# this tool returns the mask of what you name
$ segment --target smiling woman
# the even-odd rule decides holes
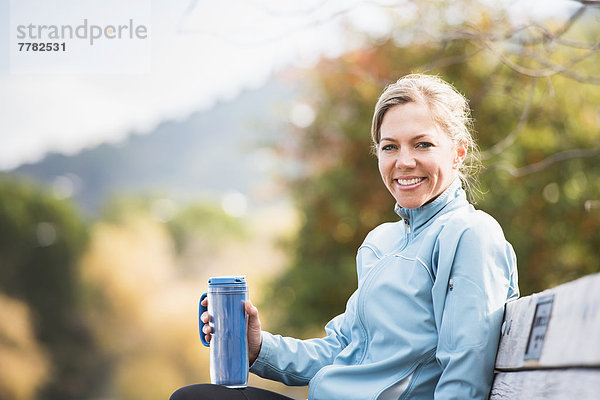
[[[386,113],[381,126],[381,136],[377,149],[378,162],[380,173],[387,188],[401,207],[415,208],[430,202],[442,193],[452,182],[456,178],[458,170],[466,155],[466,142],[454,144],[448,135],[443,132],[432,119],[428,108],[425,104],[414,102],[400,104],[393,107]]]
[[[382,163],[390,161],[389,149],[384,142],[395,139],[431,139],[409,144],[423,149],[433,147],[433,151],[418,153],[429,156],[452,155],[451,166],[452,175],[458,176],[466,188],[472,190],[480,165],[478,148],[471,133],[472,127],[469,108],[467,99],[454,88],[438,77],[413,74],[404,77],[396,83],[389,85],[381,96],[375,108],[371,131],[374,150],[378,156],[380,169],[384,182],[393,195],[392,186],[387,183],[382,170]],[[440,183],[442,190],[449,186],[452,179]],[[433,197],[440,194],[441,190],[434,190]],[[451,148],[452,154],[444,151]],[[386,146],[385,151],[381,152],[382,146]],[[428,182],[429,186],[438,182]]]
[[[280,381],[288,385],[309,385],[309,399],[381,400],[488,399],[505,302],[518,296],[516,261],[512,246],[507,242],[499,225],[492,217],[474,208],[467,200],[461,181],[468,178],[465,164],[469,151],[474,152],[475,146],[468,127],[469,115],[466,99],[450,85],[437,77],[410,74],[386,88],[375,108],[372,133],[382,179],[396,201],[396,211],[402,221],[382,224],[371,231],[357,252],[358,287],[347,303],[345,312],[331,320],[325,328],[326,337],[306,340],[283,337],[262,331],[257,309],[248,302],[248,355],[250,371],[262,377]],[[233,389],[211,385],[190,385],[175,392],[171,400],[230,399],[285,399],[285,397],[253,388]],[[208,342],[213,334],[208,313],[202,313],[203,331]]]

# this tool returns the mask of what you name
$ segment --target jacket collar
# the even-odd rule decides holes
[[[466,198],[466,194],[462,187],[460,179],[457,177],[446,190],[430,203],[414,209],[408,209],[401,207],[396,203],[394,210],[404,221],[412,234],[418,233],[424,225],[436,216],[443,210],[447,208],[454,208],[458,206],[468,204]],[[452,207],[447,207],[450,203],[454,203]]]

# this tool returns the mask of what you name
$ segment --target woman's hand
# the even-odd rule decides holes
[[[248,316],[248,327],[247,332],[249,362],[251,366],[259,355],[262,343],[261,326],[257,308],[249,300],[245,302],[245,310]],[[202,331],[205,335],[206,342],[210,342],[212,338],[212,329],[208,323],[212,319],[208,312],[204,312],[201,316],[201,320],[204,324]],[[208,300],[206,297],[201,304],[206,307],[208,307]]]

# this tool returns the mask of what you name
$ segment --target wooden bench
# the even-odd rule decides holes
[[[507,303],[495,368],[495,376],[489,400],[559,400],[577,400],[600,399],[600,273],[587,276],[542,292]]]

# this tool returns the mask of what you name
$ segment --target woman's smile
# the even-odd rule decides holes
[[[396,183],[401,187],[405,189],[411,189],[415,187],[426,179],[427,178],[421,177],[406,177],[402,178],[398,178],[394,179],[395,183]]]

